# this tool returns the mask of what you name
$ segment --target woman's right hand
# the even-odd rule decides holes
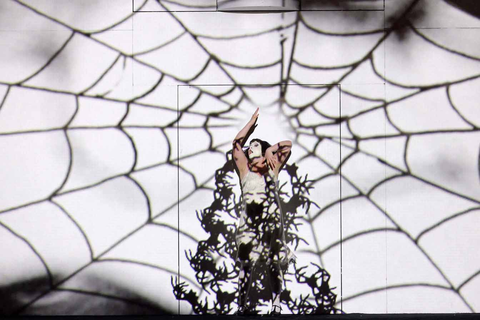
[[[254,124],[257,122],[259,114],[259,109],[258,107],[252,116],[250,120],[251,123]]]
[[[270,168],[271,170],[275,170],[277,165],[277,161],[276,157],[273,153],[271,149],[270,148],[266,150],[265,155],[265,160],[267,164]]]

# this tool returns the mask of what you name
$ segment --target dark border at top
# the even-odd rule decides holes
[[[190,13],[194,12],[199,13],[226,13],[218,10],[218,0],[216,0],[215,5],[215,10],[209,10],[211,9],[203,10],[175,10],[171,11],[163,10],[134,10],[135,6],[135,1],[141,1],[139,0],[132,0],[132,12],[137,13],[151,13],[155,12],[162,13]],[[291,12],[385,12],[385,0],[383,0],[383,9],[310,9],[306,10],[302,9],[302,0],[300,0],[300,9],[296,10],[288,11]],[[263,14],[260,11],[259,14]]]

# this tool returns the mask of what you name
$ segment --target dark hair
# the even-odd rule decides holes
[[[265,153],[267,149],[272,145],[266,141],[260,139],[254,138],[256,139],[252,139],[249,144],[250,144],[256,141],[260,143],[262,151],[262,156],[265,156]],[[248,149],[244,151],[244,152],[246,156],[248,160],[249,158],[248,153]]]

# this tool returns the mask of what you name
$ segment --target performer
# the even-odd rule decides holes
[[[242,130],[238,133],[233,142],[233,157],[241,184],[242,196],[242,207],[236,232],[237,252],[237,260],[240,264],[238,307],[237,314],[255,314],[255,299],[250,299],[251,294],[255,291],[255,276],[259,275],[260,266],[267,267],[266,275],[270,283],[272,305],[271,314],[281,314],[280,298],[283,282],[283,274],[294,257],[293,253],[286,244],[283,216],[281,211],[278,193],[278,174],[290,155],[292,145],[291,141],[282,141],[274,145],[259,139],[251,140],[249,148],[243,152],[243,147],[251,134],[256,129],[259,112],[258,107],[250,120]]]

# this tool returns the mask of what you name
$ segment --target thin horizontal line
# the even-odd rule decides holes
[[[246,84],[186,84],[178,85],[178,87],[216,87],[220,86],[225,87],[267,87],[290,86],[304,86],[308,85],[317,86],[338,86],[341,84],[339,83],[304,83],[298,84],[294,83],[288,84],[279,83],[267,84],[253,84],[250,83]]]
[[[305,10],[297,10],[277,11],[265,11],[261,10],[257,11],[233,11],[211,10],[153,10],[149,10],[131,11],[137,13],[183,13],[181,12],[190,13],[194,13],[196,12],[201,13],[206,12],[213,13],[211,12],[226,13],[256,13],[260,14],[265,13],[263,14],[270,13],[277,13],[300,12],[384,12],[384,9],[319,9]]]
[[[429,29],[438,29],[442,30],[457,29],[471,29],[475,30],[480,29],[480,27],[417,27],[413,26],[414,28],[418,30]]]

